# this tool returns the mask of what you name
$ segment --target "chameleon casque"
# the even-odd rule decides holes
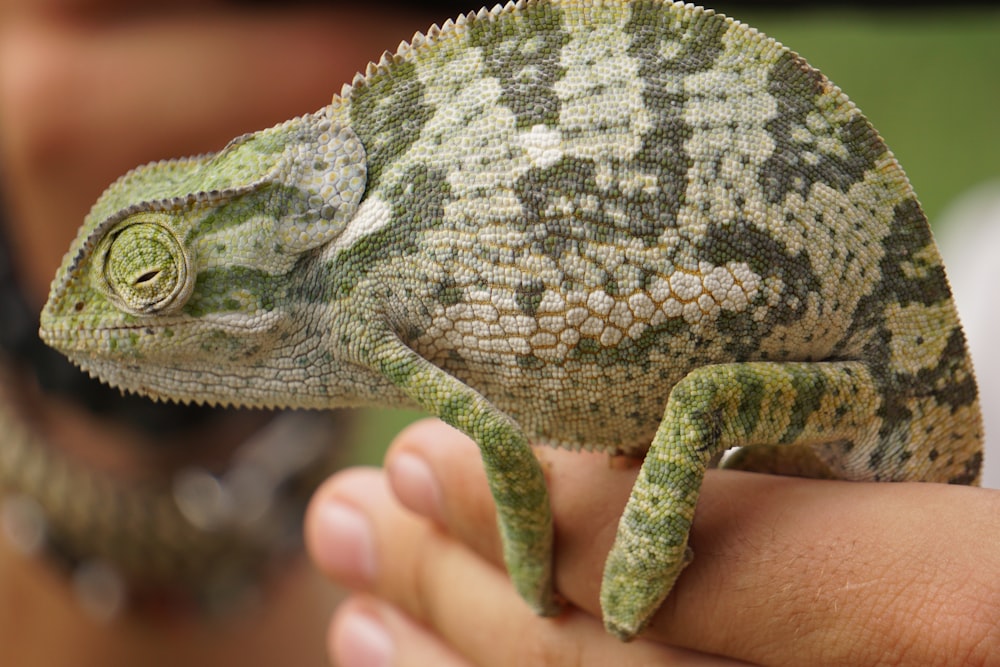
[[[743,446],[726,464],[746,469],[857,480],[977,483],[981,461],[981,427],[975,380],[939,254],[909,181],[873,127],[842,92],[796,54],[756,30],[702,8],[653,0],[524,0],[436,25],[367,69],[320,111],[234,140],[219,153],[138,167],[109,187],[93,208],[56,277],[41,319],[41,336],[91,374],[127,391],[178,401],[290,407],[419,406],[468,434],[479,444],[498,511],[508,569],[519,592],[542,615],[559,609],[552,588],[552,528],[544,477],[529,442],[645,457],[606,565],[601,600],[608,630],[627,640],[642,631],[688,561],[687,538],[704,472],[727,448]]]

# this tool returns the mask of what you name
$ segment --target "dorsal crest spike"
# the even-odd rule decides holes
[[[495,21],[500,19],[506,14],[516,11],[525,6],[525,2],[511,0],[505,3],[498,3],[489,8],[484,6],[477,11],[471,11],[446,20],[440,24],[433,24],[425,31],[417,32],[408,40],[401,41],[394,51],[384,51],[377,61],[369,62],[363,73],[355,74],[349,88],[344,88],[341,93],[341,97],[346,99],[349,95],[366,86],[377,76],[392,76],[391,66],[416,58],[415,52],[433,47],[443,38],[449,35],[461,33],[471,24],[477,21]]]

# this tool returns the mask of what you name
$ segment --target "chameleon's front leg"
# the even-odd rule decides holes
[[[380,347],[371,362],[389,379],[426,410],[471,437],[480,448],[491,492],[495,500],[506,566],[517,591],[539,615],[555,616],[560,611],[553,592],[552,568],[553,552],[553,526],[546,485],[541,467],[521,429],[507,416],[473,389],[421,357],[395,338]]]
[[[617,537],[606,563],[600,599],[606,628],[621,639],[629,640],[641,632],[673,586],[682,569],[692,558],[686,543],[704,474],[714,456],[730,447],[777,443],[794,446],[833,442],[868,444],[875,436],[877,393],[868,370],[861,363],[750,363],[707,366],[695,369],[673,388],[663,416],[617,530]]]

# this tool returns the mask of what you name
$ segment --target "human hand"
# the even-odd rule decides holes
[[[358,592],[334,615],[328,649],[342,667],[378,656],[393,665],[617,664],[728,665],[745,661],[761,665],[854,664],[983,665],[1000,653],[1000,491],[929,484],[869,484],[809,480],[715,470],[707,475],[690,540],[696,556],[640,641],[622,645],[602,630],[597,599],[602,567],[637,468],[609,465],[607,455],[539,449],[549,481],[556,529],[556,587],[569,603],[558,619],[536,618],[516,595],[503,571],[493,509],[476,447],[462,435],[438,422],[424,421],[400,434],[386,458],[386,472],[357,469],[338,474],[319,490],[307,516],[307,539],[313,559],[328,576]]]

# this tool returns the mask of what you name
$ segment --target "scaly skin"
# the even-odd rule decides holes
[[[699,8],[648,0],[635,2],[527,1],[450,21],[388,54],[319,112],[235,141],[217,155],[138,168],[110,187],[93,209],[57,276],[42,318],[42,336],[86,370],[125,390],[184,401],[325,408],[356,405],[420,406],[469,434],[480,445],[498,510],[508,566],[516,587],[540,613],[556,613],[551,584],[551,523],[544,481],[528,441],[646,456],[606,568],[601,598],[607,627],[626,640],[642,630],[688,560],[687,537],[704,470],[727,447],[753,444],[734,460],[741,467],[858,480],[976,483],[981,462],[981,428],[975,381],[938,252],[908,180],[876,132],[838,88],[777,42],[730,19]]]

